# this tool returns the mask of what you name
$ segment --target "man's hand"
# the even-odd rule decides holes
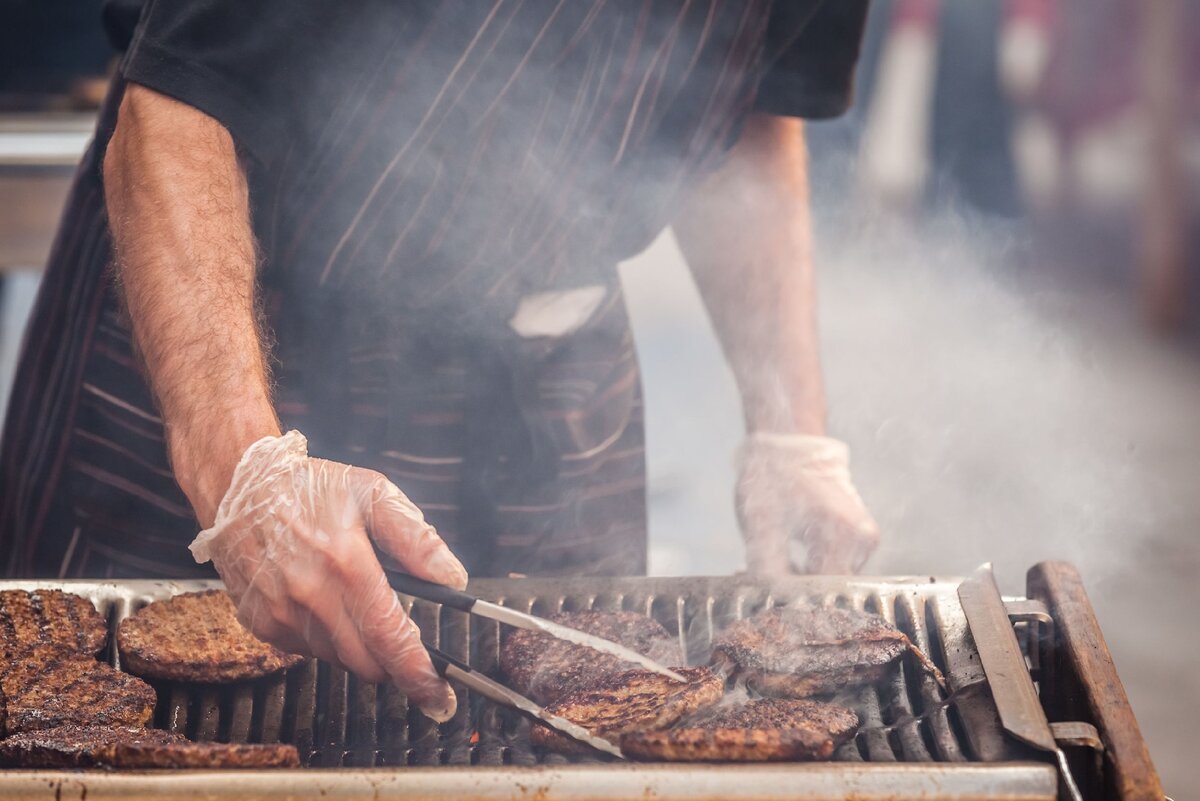
[[[738,453],[737,507],[746,544],[748,569],[755,574],[776,575],[797,572],[836,574],[849,574],[859,571],[879,542],[879,529],[850,481],[847,446],[836,440],[816,436],[759,434],[748,437]],[[797,559],[796,545],[804,546],[804,561]]]
[[[817,337],[805,149],[801,120],[761,114],[752,114],[725,164],[696,189],[674,227],[680,245],[698,285],[741,392],[748,437],[739,457],[738,509],[746,541],[749,570],[757,573],[810,572],[851,572],[859,569],[878,541],[878,530],[850,481],[845,446],[825,437],[825,401]],[[807,558],[798,566],[790,553],[794,542],[807,546]]]
[[[104,162],[106,202],[116,253],[116,270],[137,345],[161,413],[174,474],[206,529],[193,547],[201,562],[211,558],[238,604],[240,616],[256,634],[288,650],[313,654],[341,665],[370,681],[392,680],[431,716],[442,720],[454,712],[454,696],[435,672],[414,626],[387,585],[371,545],[372,540],[414,575],[459,587],[466,581],[464,570],[401,492],[377,473],[306,457],[305,439],[296,433],[281,437],[271,398],[265,351],[256,313],[256,252],[250,217],[249,190],[230,132],[201,111],[133,83],[126,92]]]
[[[308,653],[349,670],[367,681],[392,681],[430,717],[443,722],[455,714],[455,696],[447,683],[435,674],[415,624],[406,614],[375,557],[371,541],[413,575],[460,589],[466,586],[467,572],[401,490],[377,472],[308,457],[305,437],[294,430],[281,437],[267,437],[252,445],[240,461],[212,527],[200,533],[191,547],[197,562],[212,560],[238,604],[239,618],[252,632],[292,652]]]

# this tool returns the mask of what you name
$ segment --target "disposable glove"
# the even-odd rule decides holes
[[[466,586],[467,573],[416,506],[394,485],[378,472],[308,457],[306,437],[294,430],[280,437],[266,437],[252,444],[241,457],[212,527],[201,532],[190,547],[198,564],[211,560],[238,606],[239,620],[261,638],[291,652],[309,654],[342,667],[371,682],[391,681],[430,718],[443,722],[453,716],[457,703],[451,687],[436,674],[416,627],[387,583],[371,541],[413,575],[460,589]]]
[[[749,435],[738,452],[737,508],[746,544],[748,570],[753,573],[775,575],[799,572],[847,574],[859,571],[879,542],[879,529],[851,482],[848,466],[848,450],[845,444],[827,437],[762,433]],[[804,546],[803,562],[795,554],[796,544]]]

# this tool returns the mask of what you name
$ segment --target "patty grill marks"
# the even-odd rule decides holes
[[[92,767],[98,764],[104,752],[119,743],[161,745],[185,741],[181,735],[162,730],[131,727],[114,727],[95,725],[66,724],[56,727],[19,733],[0,741],[0,766],[12,768],[59,768]]]
[[[163,768],[248,768],[299,767],[299,756],[295,746],[288,745],[232,744],[190,741],[178,734],[162,730],[92,725],[65,725],[49,729],[22,733],[0,741],[0,766],[23,768],[62,768],[103,767],[144,769]]]
[[[120,672],[105,664],[54,645],[43,645],[26,651],[6,664],[0,678],[0,685],[4,703],[5,733],[10,734],[71,724],[97,724],[138,727],[147,725],[152,718],[156,697],[154,690],[136,677]]]
[[[718,702],[724,690],[724,681],[705,667],[676,669],[689,680],[682,683],[641,668],[603,677],[594,683],[567,694],[546,707],[547,711],[583,726],[597,736],[616,743],[624,732],[665,728],[702,708]],[[532,745],[567,754],[590,754],[587,746],[570,739],[542,725],[536,725],[531,732]]]
[[[882,678],[888,668],[907,651],[913,652],[922,667],[944,688],[944,678],[936,666],[904,634],[878,615],[836,608],[799,606],[774,608],[731,624],[714,640],[712,662],[715,667],[765,695],[796,697],[831,694],[847,687],[871,683]]]
[[[646,760],[684,761],[739,761],[743,762],[821,760],[830,759],[837,748],[851,737],[859,724],[858,716],[853,710],[834,705],[799,699],[758,699],[735,705],[725,705],[704,711],[666,730],[630,732],[622,735],[620,742],[622,751],[631,758]]]
[[[45,645],[57,645],[80,654],[93,656],[103,648],[107,640],[107,623],[89,600],[79,596],[52,589],[28,592],[23,590],[0,591],[0,648],[5,656],[11,657],[27,649]]]
[[[637,667],[612,655],[598,652],[586,646],[571,643],[545,633],[519,629],[505,636],[500,656],[500,666],[512,688],[543,705],[605,676],[619,673]],[[679,665],[685,661],[679,644],[660,623],[642,614],[631,612],[580,611],[548,615],[548,620],[617,642],[664,665]]]

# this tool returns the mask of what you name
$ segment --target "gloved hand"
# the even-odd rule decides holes
[[[848,449],[844,443],[827,437],[765,433],[750,434],[738,452],[737,508],[746,544],[748,571],[759,574],[777,575],[797,572],[847,574],[859,571],[879,542],[879,529],[851,482],[848,466]],[[806,546],[805,563],[797,564],[793,555],[793,542]]]
[[[280,437],[266,437],[252,444],[241,457],[212,527],[201,532],[190,547],[198,564],[212,560],[238,607],[239,620],[259,637],[291,652],[314,655],[373,682],[392,681],[429,717],[442,722],[453,716],[457,701],[451,687],[436,674],[416,627],[387,583],[371,541],[413,575],[460,589],[466,586],[467,573],[413,503],[379,472],[308,457],[306,438],[293,430]]]

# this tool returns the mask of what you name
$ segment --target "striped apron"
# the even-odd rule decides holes
[[[313,455],[380,470],[412,497],[473,574],[640,574],[646,563],[644,444],[638,366],[615,263],[645,247],[675,214],[688,190],[721,160],[753,101],[770,1],[677,2],[671,15],[647,13],[654,2],[486,3],[420,21],[403,47],[379,53],[321,123],[281,148],[277,159],[247,161],[256,232],[264,259],[260,289],[274,342],[276,403],[283,425],[308,435]],[[110,271],[111,246],[99,169],[124,88],[118,78],[101,113],[96,140],[80,166],[28,330],[0,453],[0,550],[8,576],[211,576],[211,567],[194,565],[186,548],[198,525],[168,465],[161,419],[142,375]],[[524,298],[586,288],[601,298],[583,323],[562,334],[522,335],[510,324]],[[539,26],[519,16],[552,7]],[[407,80],[417,64],[422,80]]]

